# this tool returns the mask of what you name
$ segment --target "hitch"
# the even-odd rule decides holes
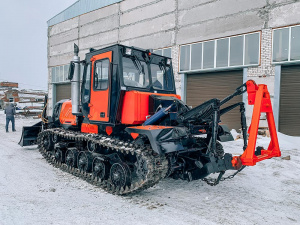
[[[272,107],[269,93],[266,85],[262,84],[258,85],[252,80],[248,80],[246,84],[248,96],[248,105],[254,105],[252,119],[251,124],[248,131],[249,136],[248,145],[246,149],[242,155],[233,157],[232,162],[233,167],[237,168],[241,166],[241,164],[247,166],[254,166],[257,162],[274,157],[281,157],[276,129]],[[255,150],[260,119],[261,113],[266,113],[271,140],[267,150],[263,149],[260,149],[260,155],[255,154]]]

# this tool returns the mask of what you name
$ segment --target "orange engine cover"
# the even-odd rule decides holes
[[[61,124],[63,124],[75,126],[77,125],[76,116],[72,114],[72,107],[71,100],[65,101],[62,105],[59,119]]]
[[[128,91],[127,93],[126,91],[123,101],[122,111],[121,122],[123,124],[141,124],[145,122],[146,118],[149,114],[149,96],[154,94],[160,96],[166,96],[175,97],[179,99],[180,99],[180,96],[175,94],[170,94],[152,93],[146,92],[132,91]]]

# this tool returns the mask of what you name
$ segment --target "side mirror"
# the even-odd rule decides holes
[[[68,79],[71,80],[73,79],[75,64],[72,62],[70,62],[70,64],[68,74]]]

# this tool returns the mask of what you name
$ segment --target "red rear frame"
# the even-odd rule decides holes
[[[245,84],[247,85],[248,101],[248,105],[254,105],[251,125],[250,126],[248,131],[249,137],[248,141],[248,145],[246,149],[242,155],[238,157],[233,157],[232,163],[235,167],[240,161],[243,165],[250,166],[254,166],[257,162],[274,157],[281,157],[281,152],[279,146],[277,134],[273,112],[269,93],[266,85],[261,84],[257,86],[254,81],[250,80]],[[261,150],[261,155],[255,155],[255,151],[258,132],[259,124],[261,113],[266,113],[271,140],[267,150]]]

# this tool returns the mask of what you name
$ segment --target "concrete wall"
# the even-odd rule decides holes
[[[175,33],[177,21],[176,22],[177,1],[173,0],[125,0],[125,1],[102,8],[55,25],[48,28],[48,67],[50,67],[67,64],[72,59],[73,43],[76,43],[80,49],[80,55],[82,58],[89,48],[100,48],[117,43],[144,48],[150,48],[154,49],[176,45],[175,37]],[[49,69],[49,93],[52,93],[53,86],[51,83],[51,69]],[[52,111],[52,95],[49,94],[49,111]],[[178,47],[176,48],[174,55],[178,55]],[[175,68],[177,68],[178,60],[175,60]],[[177,79],[177,86],[179,86],[179,80]]]
[[[48,28],[48,67],[67,64],[72,58],[73,43],[79,44],[81,58],[90,48],[101,48],[116,43],[154,49],[166,47],[172,47],[172,53],[177,92],[181,93],[180,77],[178,73],[178,60],[180,45],[195,42],[255,31],[262,31],[261,58],[261,66],[248,68],[247,74],[250,79],[257,79],[259,83],[262,76],[269,85],[274,86],[274,67],[271,63],[272,28],[300,23],[300,0],[253,0],[249,1],[241,0],[130,0],[125,0],[119,3],[108,6],[55,25]],[[51,93],[53,85],[49,82],[49,93]],[[49,81],[51,81],[51,73],[49,68]],[[51,103],[49,109],[53,109]],[[252,115],[247,115],[249,119]]]

